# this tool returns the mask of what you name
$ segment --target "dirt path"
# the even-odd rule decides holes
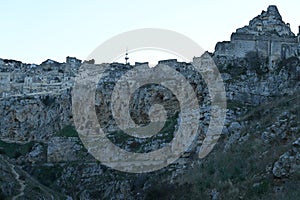
[[[16,200],[20,197],[24,195],[24,191],[26,186],[25,183],[25,181],[20,179],[20,176],[15,169],[15,166],[9,163],[8,163],[10,167],[13,174],[14,174],[15,178],[20,185],[19,194],[18,194],[13,197],[12,196],[12,200]]]

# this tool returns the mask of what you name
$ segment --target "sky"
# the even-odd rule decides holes
[[[0,58],[19,60],[25,63],[34,63],[39,64],[48,59],[64,62],[67,56],[76,57],[83,60],[98,46],[112,37],[127,31],[143,28],[160,28],[175,31],[188,37],[197,43],[205,50],[213,52],[215,45],[218,41],[228,41],[232,32],[241,27],[248,24],[251,19],[258,15],[270,5],[277,5],[284,21],[291,24],[292,31],[297,35],[300,22],[300,2],[295,0],[254,0],[250,1],[232,0],[154,0],[130,0],[124,1],[118,0],[53,0],[49,1],[31,0],[0,0]]]

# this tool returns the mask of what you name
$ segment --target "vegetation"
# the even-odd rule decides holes
[[[174,133],[176,130],[177,121],[178,117],[178,113],[177,113],[172,117],[167,119],[164,126],[160,132],[153,136],[148,138],[136,140],[135,139],[134,137],[127,134],[122,131],[117,131],[107,135],[108,138],[115,144],[120,147],[124,149],[129,149],[125,147],[127,147],[129,141],[134,141],[130,143],[129,148],[131,151],[141,153],[145,152],[144,148],[148,145],[151,144],[156,141],[161,141],[158,143],[169,143],[173,138]]]
[[[249,138],[243,142],[237,142],[228,149],[224,148],[229,136],[222,136],[212,153],[192,167],[190,167],[172,183],[167,181],[155,184],[147,191],[147,199],[211,199],[211,192],[214,190],[218,192],[218,199],[298,199],[300,195],[300,191],[297,187],[300,182],[300,172],[295,172],[289,179],[279,179],[274,177],[271,170],[274,162],[276,162],[281,155],[291,149],[291,145],[294,140],[300,136],[299,132],[294,135],[289,135],[286,141],[277,136],[271,139],[269,143],[265,143],[260,136],[267,126],[271,126],[278,118],[282,112],[286,111],[292,113],[297,116],[296,121],[300,120],[300,104],[296,102],[299,95],[296,94],[291,96],[286,96],[275,98],[263,105],[249,108],[239,120],[246,121],[250,120],[252,123],[247,126],[247,130],[242,130],[241,135],[249,134]],[[230,102],[231,107],[235,108],[239,106],[239,102]],[[261,127],[256,127],[257,123],[261,124]]]
[[[78,137],[78,133],[75,128],[76,127],[74,127],[70,125],[69,125],[67,126],[66,126],[61,130],[57,133],[56,132],[56,136],[69,137]]]
[[[221,71],[224,73],[228,73],[230,74],[232,78],[229,80],[233,81],[237,81],[240,80],[241,76],[241,75],[245,75],[246,74],[246,70],[247,70],[245,66],[240,66],[233,64],[227,64],[226,70]]]
[[[241,145],[237,145],[224,152],[221,144],[205,159],[200,164],[188,169],[175,183],[171,184],[168,182],[157,184],[147,192],[147,199],[211,199],[210,193],[214,189],[219,192],[219,199],[266,199],[273,198],[275,195],[273,189],[280,180],[275,179],[271,174],[266,172],[266,167],[271,163],[275,162],[278,157],[288,150],[290,146],[281,144],[279,147],[277,145],[267,146],[260,140],[254,136],[245,143]],[[300,192],[293,191],[293,196],[300,195]],[[300,180],[294,180],[288,183],[290,184],[293,182],[299,184]]]
[[[30,142],[23,144],[15,143],[11,143],[5,142],[1,140],[0,141],[0,154],[4,154],[11,158],[17,158],[25,155],[30,151],[34,144],[34,142]]]
[[[32,175],[43,184],[46,186],[50,187],[53,185],[57,178],[58,178],[62,175],[63,169],[64,168],[59,165],[52,165],[48,166],[44,165],[38,165],[40,166],[33,167],[33,168],[31,172]]]

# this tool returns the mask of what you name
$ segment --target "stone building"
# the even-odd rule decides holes
[[[290,28],[290,24],[284,22],[276,6],[272,5],[268,7],[267,11],[262,11],[261,15],[259,15],[250,21],[249,25],[242,28],[237,29],[235,33],[232,33],[231,37],[231,41],[226,41],[217,43],[215,49],[215,55],[220,56],[224,56],[235,57],[240,58],[245,57],[248,52],[256,52],[268,59],[270,65],[275,64],[278,60],[287,58],[293,56],[300,56],[300,26],[299,28],[299,32],[297,36],[292,32]]]
[[[81,60],[74,57],[67,57],[65,63],[60,63],[49,59],[43,62],[39,65],[33,64],[28,64],[13,60],[3,59],[0,58],[0,98],[7,98],[12,96],[29,95],[35,95],[41,93],[53,93],[58,92],[61,90],[66,90],[73,86],[73,80],[78,70],[81,65]]]

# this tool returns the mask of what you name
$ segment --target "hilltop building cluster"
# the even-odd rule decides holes
[[[45,61],[39,65],[33,64],[26,64],[19,61],[4,59],[0,59],[0,98],[3,98],[11,96],[16,96],[34,94],[46,93],[50,92],[53,93],[58,92],[63,89],[69,88],[73,85],[73,80],[82,62],[82,61],[74,57],[67,57],[65,63],[60,63],[49,59]]]
[[[267,11],[262,11],[261,15],[259,15],[250,21],[249,25],[243,27],[236,30],[231,36],[231,40],[217,43],[215,50],[215,55],[220,56],[232,57],[239,58],[245,57],[249,52],[255,52],[268,59],[269,65],[271,67],[273,66],[280,60],[295,56],[300,57],[300,25],[299,28],[299,33],[296,35],[291,31],[290,24],[283,21],[281,16],[276,6],[272,5],[268,7]]]

